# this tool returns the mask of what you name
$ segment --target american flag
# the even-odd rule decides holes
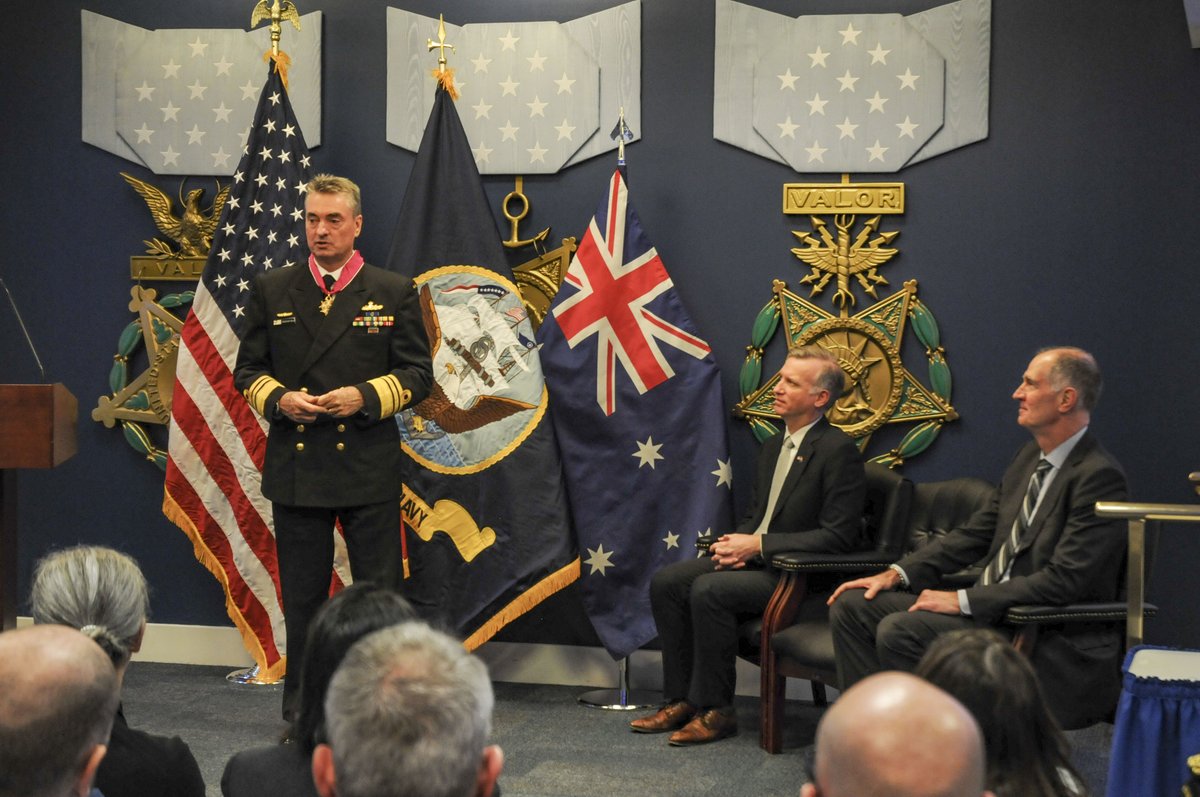
[[[191,538],[198,559],[215,575],[225,590],[228,611],[258,667],[258,678],[268,682],[284,675],[284,632],[270,503],[262,496],[260,486],[266,442],[266,425],[234,387],[232,371],[244,329],[244,311],[254,278],[265,269],[290,267],[306,262],[303,189],[309,178],[309,155],[279,74],[271,66],[190,313],[182,330],[173,398],[163,512]]]
[[[578,544],[584,568],[581,584],[582,599],[598,636],[614,659],[624,658],[657,635],[649,604],[649,579],[661,566],[695,556],[694,542],[701,533],[728,531],[732,521],[730,495],[732,479],[719,372],[709,346],[697,333],[656,249],[652,246],[630,201],[621,170],[617,170],[565,277],[564,284],[537,334]]]

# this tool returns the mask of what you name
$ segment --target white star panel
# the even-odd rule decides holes
[[[788,47],[761,54],[755,66],[753,123],[757,133],[797,172],[831,168],[845,172],[894,172],[907,162],[942,125],[944,59],[899,14],[807,17],[808,25],[791,26]]]
[[[146,167],[156,174],[175,174],[229,176],[236,168],[267,72],[262,56],[271,47],[266,26],[251,32],[234,29],[185,29],[147,30],[83,10],[82,15],[83,63],[82,140]],[[300,32],[286,24],[281,48],[292,57],[289,96],[309,149],[320,144],[321,13],[302,15]]]
[[[608,134],[622,110],[636,140],[640,131],[640,3],[634,2],[565,23],[529,22],[446,25],[446,41],[457,49],[446,54],[461,95],[456,105],[481,174],[521,174],[554,173],[571,164],[617,148]],[[430,73],[436,64],[436,55],[428,51],[427,42],[437,38],[438,20],[389,7],[388,12],[388,82],[387,141],[413,151],[417,150],[436,89]]]
[[[729,0],[716,0],[714,91],[714,137],[802,172],[890,172],[987,137],[991,0],[962,0],[907,17],[891,14],[788,17]]]

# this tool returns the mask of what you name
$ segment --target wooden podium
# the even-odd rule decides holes
[[[17,584],[17,473],[21,468],[53,468],[74,455],[77,449],[76,429],[78,416],[78,405],[74,396],[61,383],[20,385],[16,384],[0,384],[0,628],[7,630],[14,626],[19,599]]]

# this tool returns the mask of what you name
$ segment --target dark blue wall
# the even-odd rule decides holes
[[[1194,318],[1200,190],[1200,55],[1191,49],[1181,0],[997,0],[993,8],[991,132],[987,140],[904,170],[909,212],[895,223],[901,255],[883,270],[894,285],[917,277],[922,298],[937,316],[954,376],[954,404],[961,414],[930,451],[905,467],[914,480],[972,474],[995,480],[1026,434],[1017,427],[1010,394],[1034,349],[1066,341],[1094,351],[1109,381],[1093,427],[1129,473],[1134,498],[1162,502],[1192,501],[1185,474],[1200,467],[1198,349]],[[143,203],[117,175],[135,166],[80,142],[80,7],[144,27],[245,27],[253,4],[246,0],[177,4],[125,0],[8,4],[0,57],[1,173],[6,175],[0,272],[16,295],[52,379],[62,381],[80,399],[80,454],[58,469],[21,474],[20,591],[26,594],[32,560],[51,547],[82,541],[114,544],[138,556],[153,583],[155,619],[171,623],[226,624],[221,591],[193,557],[186,537],[160,514],[162,475],[89,415],[106,386],[118,335],[130,319],[128,259],[152,233]],[[810,178],[711,139],[713,5],[705,0],[646,0],[643,4],[642,141],[629,148],[633,199],[701,330],[714,345],[731,405],[751,323],[777,277],[796,286],[804,271],[788,251],[800,222],[779,214],[781,183]],[[385,143],[385,2],[378,0],[302,0],[303,11],[324,11],[324,131],[314,166],[356,178],[364,188],[366,225],[360,244],[368,259],[383,259],[414,155]],[[1165,607],[1148,634],[1155,642],[1200,645],[1200,611],[1190,589],[1200,554],[1195,526],[1165,530],[1150,592]],[[579,235],[596,205],[613,160],[601,157],[552,177],[527,178],[532,229],[553,225],[552,236]],[[610,6],[608,0],[480,3],[475,0],[391,1],[412,11],[462,22],[572,18]],[[915,12],[937,3],[899,0],[760,0],[759,5],[781,13]],[[37,381],[37,373],[10,310],[0,310],[0,382]],[[540,618],[574,609],[570,595],[522,622],[518,636],[556,641],[591,639],[590,629],[554,630]],[[740,507],[755,447],[745,427],[732,430]],[[486,186],[496,208],[512,181],[489,177]],[[163,294],[183,289],[177,283],[156,285]]]

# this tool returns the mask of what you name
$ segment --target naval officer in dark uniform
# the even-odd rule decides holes
[[[353,245],[363,226],[359,186],[342,177],[318,175],[307,184],[305,210],[307,243],[311,254],[307,265],[266,272],[256,279],[235,371],[235,383],[253,407],[270,423],[261,489],[272,505],[290,670],[282,699],[285,718],[292,712],[308,622],[328,594],[332,568],[335,520],[341,522],[353,578],[397,587],[401,563],[399,502],[402,482],[400,436],[392,415],[426,397],[431,383],[431,360],[414,287],[409,279],[367,264]]]

